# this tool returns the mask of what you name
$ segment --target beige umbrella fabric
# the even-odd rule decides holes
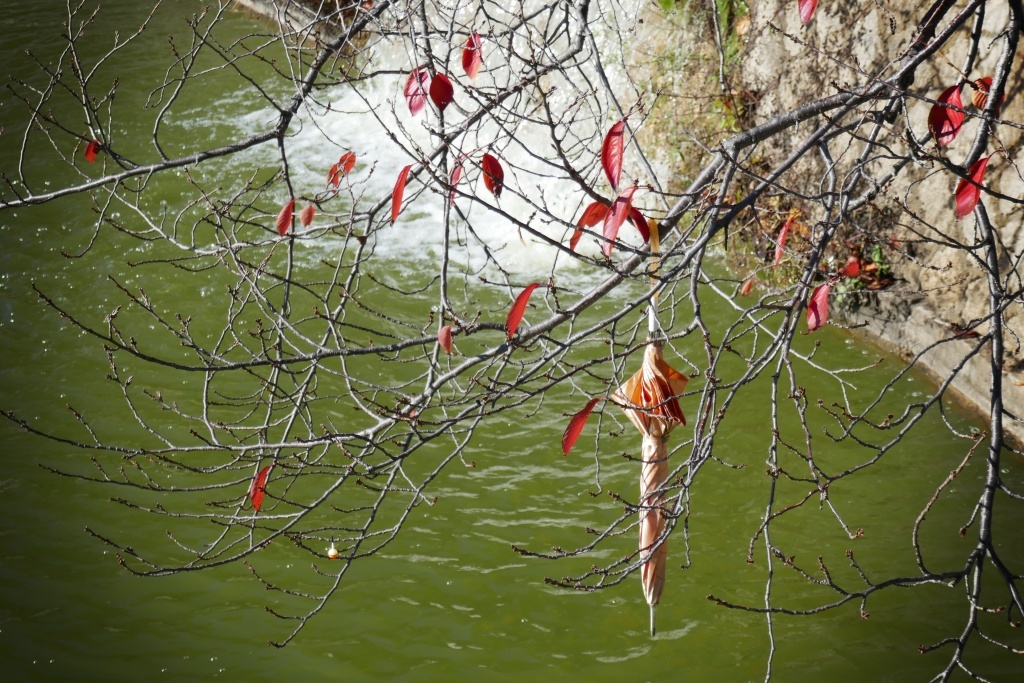
[[[639,546],[644,562],[642,569],[642,582],[645,598],[650,607],[650,634],[655,635],[655,609],[660,599],[664,585],[667,562],[667,544],[664,538],[652,553],[651,548],[665,532],[666,516],[663,510],[664,496],[663,488],[668,476],[668,456],[667,439],[671,431],[679,424],[686,424],[677,398],[685,389],[688,378],[669,366],[662,355],[663,342],[648,339],[641,368],[613,394],[612,398],[642,435],[640,491],[640,517]]]

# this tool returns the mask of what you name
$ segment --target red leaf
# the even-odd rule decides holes
[[[860,272],[860,266],[859,259],[855,256],[851,255],[848,258],[846,265],[839,271],[839,275],[846,277],[856,277]]]
[[[357,158],[353,152],[349,151],[341,156],[338,163],[338,167],[343,175],[347,175],[354,168]]]
[[[248,492],[248,495],[253,505],[254,510],[258,512],[261,508],[262,503],[266,490],[266,483],[269,473],[272,468],[271,464],[261,469],[251,482]]]
[[[812,332],[823,326],[827,322],[828,316],[828,301],[831,285],[826,283],[817,287],[813,291],[807,306],[807,320],[808,332]]]
[[[799,0],[799,11],[802,24],[807,24],[812,18],[819,0]]]
[[[634,185],[624,191],[615,199],[604,220],[603,233],[607,241],[603,247],[603,251],[606,256],[610,255],[613,248],[613,243],[617,236],[619,229],[631,211],[631,200],[633,195],[638,188]]]
[[[451,171],[449,182],[450,186],[450,204],[454,204],[456,197],[456,188],[463,172],[462,157]]]
[[[276,220],[276,228],[279,234],[283,237],[292,226],[295,203],[295,199],[290,199],[282,208]]]
[[[450,80],[443,74],[437,73],[430,83],[429,94],[431,99],[440,111],[444,111],[449,104],[453,101],[454,91]]]
[[[408,175],[412,167],[411,165],[407,165],[400,171],[393,190],[392,199],[392,212],[391,223],[394,224],[401,210],[401,204]]]
[[[508,339],[512,340],[523,317],[530,298],[535,289],[543,285],[539,283],[532,283],[525,288],[518,296],[508,314],[506,321],[506,328]]]
[[[639,210],[634,207],[630,207],[629,219],[637,228],[645,243],[650,242],[650,232],[647,221]]]
[[[468,39],[462,54],[462,65],[465,72],[471,80],[475,80],[482,65],[481,38],[478,33],[473,33]]]
[[[100,144],[97,140],[93,139],[85,146],[84,155],[85,159],[90,163],[94,163],[97,155],[100,150]]]
[[[604,220],[609,208],[608,205],[600,201],[595,201],[587,206],[577,223],[578,227],[582,228],[591,227]]]
[[[959,85],[954,85],[943,92],[938,99],[937,104],[933,105],[930,111],[928,119],[929,130],[939,146],[946,146],[954,140],[961,130],[964,120],[964,113],[942,105],[947,105],[962,109],[962,103]]]
[[[574,252],[579,241],[583,235],[583,230],[578,228],[573,232],[569,242],[569,249]]]
[[[328,184],[337,187],[340,183],[341,177],[345,176],[354,168],[356,161],[356,156],[350,151],[343,154],[337,163],[332,166],[328,173],[327,178]]]
[[[621,175],[623,157],[624,141],[623,137],[625,120],[621,120],[612,126],[605,138],[602,146],[601,157],[602,166],[613,190],[617,190]]]
[[[582,228],[591,227],[604,220],[609,208],[608,205],[600,201],[594,201],[585,208],[583,213],[577,222],[578,228],[573,234],[570,239],[569,248],[574,251],[583,234]]]
[[[415,69],[410,73],[405,85],[404,94],[411,113],[414,116],[418,115],[426,106],[427,92],[430,85],[430,74],[424,69],[421,67]]]
[[[747,296],[751,292],[754,281],[754,277],[750,277],[743,282],[739,290],[739,296]]]
[[[312,222],[316,213],[315,207],[312,205],[308,205],[302,209],[299,215],[300,221],[304,227],[308,227]]]
[[[445,325],[440,328],[438,334],[438,343],[445,352],[450,356],[452,352],[452,345],[453,341],[452,336],[452,329],[450,325]]]
[[[990,157],[986,157],[976,162],[969,170],[968,177],[960,180],[955,192],[956,212],[956,219],[960,220],[973,212],[980,199],[982,185]]]
[[[588,420],[590,415],[597,404],[603,400],[603,397],[596,397],[589,400],[585,407],[572,417],[564,432],[562,439],[562,444],[563,456],[567,455],[579,437]]]
[[[795,217],[790,217],[783,226],[778,236],[774,258],[774,267],[778,266],[782,258],[789,230],[795,220]]]
[[[504,171],[497,159],[486,152],[483,156],[481,166],[484,176],[485,187],[496,197],[500,197],[503,187]]]

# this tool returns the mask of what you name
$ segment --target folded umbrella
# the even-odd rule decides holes
[[[667,562],[667,541],[663,538],[667,518],[663,505],[665,501],[664,488],[668,475],[668,435],[678,425],[686,422],[678,401],[687,384],[688,378],[669,366],[663,356],[663,342],[648,339],[641,368],[614,393],[612,398],[642,435],[641,455],[639,548],[644,562],[641,573],[645,598],[650,607],[650,634],[655,635],[655,610],[663,591]]]

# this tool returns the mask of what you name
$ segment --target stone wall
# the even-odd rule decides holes
[[[938,382],[945,381],[976,342],[964,338],[936,345],[936,341],[952,338],[951,324],[965,326],[988,316],[988,288],[985,273],[977,260],[984,253],[914,240],[913,231],[942,240],[937,230],[965,244],[976,242],[974,217],[955,222],[953,195],[957,178],[934,162],[907,167],[878,202],[893,223],[876,227],[882,235],[894,235],[901,245],[892,256],[897,283],[884,291],[861,294],[845,313],[845,322],[865,325],[862,331],[907,359],[920,356],[919,364]],[[868,82],[871,76],[888,74],[909,42],[917,21],[931,3],[909,0],[838,2],[822,1],[811,23],[801,27],[795,1],[765,0],[752,2],[752,27],[743,68],[744,86],[760,95],[754,111],[755,124],[809,100]],[[1024,311],[1019,299],[1006,310],[1006,362],[1003,379],[1005,408],[1024,417]],[[958,80],[958,66],[964,60],[970,23],[941,50],[919,69],[910,91],[933,99]],[[1003,125],[996,128],[996,136],[1014,164],[997,155],[990,162],[985,184],[995,191],[1016,198],[1024,196],[1024,181],[1017,170],[1024,167],[1020,129]],[[988,349],[981,350],[951,385],[961,400],[987,420],[991,395]],[[1024,212],[1019,205],[989,196],[983,201],[1010,254],[1024,255]],[[1007,3],[989,2],[979,60],[969,77],[992,76],[1001,44],[995,41],[1007,18]],[[1008,86],[1003,118],[1024,123],[1024,60],[1017,58]],[[949,160],[960,164],[971,147],[978,122],[970,119],[957,139],[946,150]],[[918,137],[926,137],[929,102],[907,98],[911,127]],[[1015,444],[1024,444],[1024,425],[1006,420],[1003,425]],[[1010,287],[1020,287],[1021,265],[1003,260],[1003,274],[1012,273]],[[903,121],[896,121],[894,135],[902,134]],[[976,327],[983,334],[988,331],[987,321]],[[965,105],[972,91],[964,88]],[[994,140],[987,153],[998,151]]]

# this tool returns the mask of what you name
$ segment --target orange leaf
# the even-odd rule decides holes
[[[445,352],[449,355],[451,355],[453,342],[452,335],[452,329],[450,325],[445,325],[440,328],[438,334],[438,343]]]
[[[562,439],[562,444],[563,456],[567,455],[579,437],[588,420],[596,404],[606,399],[602,397],[596,397],[589,400],[585,407],[572,417],[564,432]]]
[[[739,296],[747,296],[751,292],[753,285],[754,281],[754,277],[748,277],[742,284],[739,290]]]
[[[826,283],[817,287],[813,291],[807,306],[807,320],[808,332],[812,332],[823,326],[827,322],[828,316],[828,302],[831,285]]]
[[[261,469],[257,475],[253,478],[248,491],[248,495],[253,505],[254,510],[258,512],[261,508],[263,499],[266,491],[266,484],[269,473],[272,468],[271,464]]]
[[[327,176],[327,185],[334,185],[336,188],[340,183],[341,174],[340,171],[339,164],[335,162],[329,170]]]
[[[85,146],[84,155],[85,159],[90,163],[94,163],[97,155],[100,150],[100,144],[97,140],[93,139]]]
[[[624,143],[623,137],[625,120],[621,120],[611,127],[604,140],[601,153],[601,162],[606,175],[613,189],[617,191],[620,179],[623,159]]]
[[[799,0],[799,11],[802,24],[806,24],[811,20],[819,0]]]
[[[437,73],[430,83],[429,94],[431,99],[440,111],[444,111],[449,104],[453,101],[454,91],[450,80],[443,74]]]
[[[401,204],[408,175],[412,167],[411,165],[407,165],[400,171],[393,190],[392,199],[392,207],[391,224],[395,223],[401,210]]]
[[[603,233],[607,241],[603,246],[603,251],[606,256],[610,255],[619,230],[632,208],[631,204],[632,196],[639,187],[635,185],[623,191],[615,200],[604,218]]]
[[[430,83],[430,75],[425,69],[419,67],[410,72],[404,88],[404,95],[412,115],[416,116],[426,107],[427,93]]]
[[[532,283],[525,288],[518,296],[508,314],[506,321],[506,328],[508,340],[512,340],[525,313],[530,297],[536,288],[543,286],[539,283]]]
[[[932,106],[928,119],[929,130],[936,141],[937,145],[941,147],[950,144],[960,132],[964,121],[964,112],[949,107],[963,108],[959,85],[954,85],[944,91],[939,97],[936,104]]]
[[[462,65],[465,72],[471,80],[475,80],[482,65],[481,38],[479,34],[474,33],[470,35],[462,54]]]
[[[790,217],[783,226],[778,236],[774,258],[774,267],[778,266],[782,257],[789,230],[795,219],[794,217]]]
[[[276,228],[280,236],[284,236],[292,226],[295,203],[294,197],[286,203],[281,210],[276,221]]]
[[[503,189],[504,171],[497,159],[486,152],[483,156],[481,166],[484,176],[485,187],[498,199]]]
[[[956,212],[956,219],[960,220],[973,212],[980,199],[981,189],[990,156],[979,160],[969,170],[968,177],[960,180],[955,192]]]
[[[316,213],[315,207],[312,205],[308,205],[302,209],[299,215],[300,221],[303,227],[308,227],[312,222]]]

